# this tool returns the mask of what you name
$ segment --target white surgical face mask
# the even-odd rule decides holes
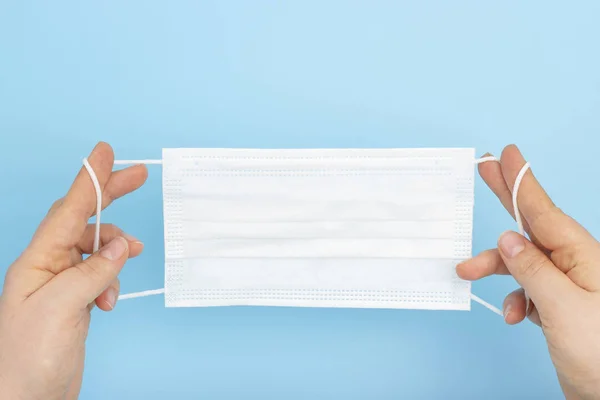
[[[474,189],[474,163],[494,160],[490,158],[475,160],[474,149],[320,149],[308,150],[200,149],[164,149],[162,162],[165,239],[165,306],[170,307],[187,307],[241,305],[322,307],[349,307],[469,310],[472,297],[494,311],[498,310],[471,294],[470,283],[457,278],[455,265],[471,256]],[[121,296],[127,298],[164,292],[157,290]],[[95,176],[88,162],[83,161],[95,182]]]

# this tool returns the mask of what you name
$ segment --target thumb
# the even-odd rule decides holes
[[[501,235],[498,241],[499,252],[507,268],[535,304],[541,314],[548,313],[561,307],[560,300],[565,298],[564,294],[579,289],[563,272],[559,270],[545,254],[526,238],[516,232],[508,231]]]
[[[50,291],[55,299],[60,299],[70,306],[74,305],[79,308],[83,308],[94,302],[96,298],[108,288],[118,275],[128,258],[129,249],[127,240],[122,237],[116,237],[96,253],[74,266],[65,270],[59,274],[43,288]]]

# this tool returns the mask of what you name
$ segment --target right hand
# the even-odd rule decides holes
[[[567,398],[600,399],[600,243],[578,223],[556,207],[530,171],[525,174],[518,193],[518,202],[526,230],[533,241],[528,240],[516,232],[506,232],[499,238],[497,248],[488,250],[457,266],[457,273],[462,279],[477,280],[493,274],[512,275],[522,288],[506,296],[503,308],[506,322],[510,324],[519,323],[526,317],[541,327],[545,335],[551,357],[556,369],[560,383]],[[500,200],[509,213],[513,214],[512,203],[512,189],[517,175],[525,161],[517,147],[512,145],[504,149],[500,163],[484,163],[479,166],[480,175]]]

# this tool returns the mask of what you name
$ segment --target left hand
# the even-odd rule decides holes
[[[90,320],[90,314],[94,304],[104,311],[112,311],[118,298],[119,288],[118,274],[128,258],[138,256],[144,248],[141,242],[112,225],[102,225],[100,242],[105,245],[95,254],[84,260],[83,255],[92,253],[94,226],[87,223],[96,211],[96,196],[92,182],[86,170],[82,168],[66,196],[54,204],[26,249],[8,270],[0,303],[0,399],[77,399],[81,386],[86,341]],[[114,200],[138,189],[147,179],[146,166],[136,166],[113,172],[114,153],[107,143],[98,143],[88,159],[98,178],[103,195],[102,208],[106,207]]]

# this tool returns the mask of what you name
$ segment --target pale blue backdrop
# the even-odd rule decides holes
[[[593,1],[291,1],[134,1],[53,2],[3,1],[0,5],[0,225],[0,273],[17,257],[50,204],[65,193],[83,158],[99,139],[112,143],[119,158],[159,158],[163,147],[429,147],[468,146],[498,154],[506,143],[518,143],[554,200],[598,236],[600,228],[597,152],[600,129],[600,3]],[[164,309],[162,296],[121,302],[113,313],[93,312],[82,399],[519,399],[524,398],[557,399],[561,396],[540,330],[528,323],[515,327],[505,326],[500,318],[474,303],[472,312],[267,308]],[[105,218],[146,241],[146,253],[128,264],[122,275],[123,292],[163,287],[163,254],[161,168],[154,166],[146,187],[111,207]],[[498,234],[515,226],[481,180],[477,180],[474,246],[476,253],[495,244]],[[506,276],[475,283],[474,292],[498,305],[516,284]]]

